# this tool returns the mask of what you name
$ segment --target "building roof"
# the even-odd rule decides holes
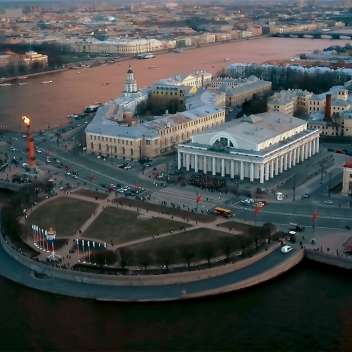
[[[258,150],[260,149],[259,144],[275,137],[278,137],[300,126],[305,130],[307,125],[306,121],[294,117],[289,115],[277,112],[267,112],[262,114],[252,115],[229,122],[219,127],[210,130],[203,134],[196,135],[192,137],[192,142],[201,144],[212,145],[219,138],[228,138],[236,149]]]
[[[151,138],[158,136],[160,129],[176,126],[187,121],[196,120],[204,116],[218,112],[222,112],[225,110],[219,104],[218,97],[222,95],[215,92],[211,92],[207,90],[202,90],[188,100],[186,111],[159,117],[149,121],[130,126],[126,126],[125,124],[121,124],[116,121],[116,116],[121,105],[123,104],[127,105],[134,102],[135,97],[122,97],[118,98],[113,102],[108,103],[99,108],[94,118],[86,129],[86,133],[99,134],[114,137],[130,138],[135,139],[146,137]]]

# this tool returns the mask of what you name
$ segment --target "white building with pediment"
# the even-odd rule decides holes
[[[308,129],[306,121],[289,115],[277,112],[268,112],[256,115],[252,115],[235,120],[201,134],[193,135],[190,143],[178,145],[178,169],[184,168],[188,171],[200,172],[207,174],[226,176],[233,178],[237,176],[243,181],[246,177],[251,182],[258,180],[260,184],[269,180],[311,157],[319,152],[319,131],[315,129]]]

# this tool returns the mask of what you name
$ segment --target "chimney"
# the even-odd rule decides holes
[[[331,120],[331,94],[327,94],[326,96],[325,107],[325,120]]]

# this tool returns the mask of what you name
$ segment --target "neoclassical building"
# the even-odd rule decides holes
[[[87,152],[105,156],[130,160],[138,160],[148,158],[155,158],[161,154],[175,150],[177,144],[189,141],[194,134],[201,133],[208,129],[225,123],[225,95],[219,92],[211,91],[200,87],[195,94],[190,94],[185,97],[185,111],[174,114],[166,114],[162,116],[156,116],[148,121],[138,120],[133,115],[138,104],[148,98],[148,90],[139,90],[132,68],[129,67],[122,96],[101,106],[96,113],[93,119],[85,129]],[[192,80],[194,84],[199,85],[199,80]]]
[[[287,170],[308,159],[319,152],[319,131],[315,129],[307,129],[307,121],[277,112],[268,112],[263,114],[253,115],[235,120],[201,134],[194,135],[190,143],[178,145],[178,169],[184,168],[188,171],[200,172],[207,174],[226,176],[233,178],[237,175],[242,181],[246,178],[251,182],[258,181],[262,184]]]

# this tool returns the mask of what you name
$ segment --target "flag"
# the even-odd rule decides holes
[[[312,222],[315,223],[316,223],[320,215],[318,211],[316,210],[314,210],[312,214]]]
[[[196,203],[198,204],[202,202],[203,200],[203,199],[202,195],[198,194],[200,195],[197,195],[196,199]]]
[[[257,216],[262,210],[262,207],[258,206],[259,205],[256,205],[254,211]]]

